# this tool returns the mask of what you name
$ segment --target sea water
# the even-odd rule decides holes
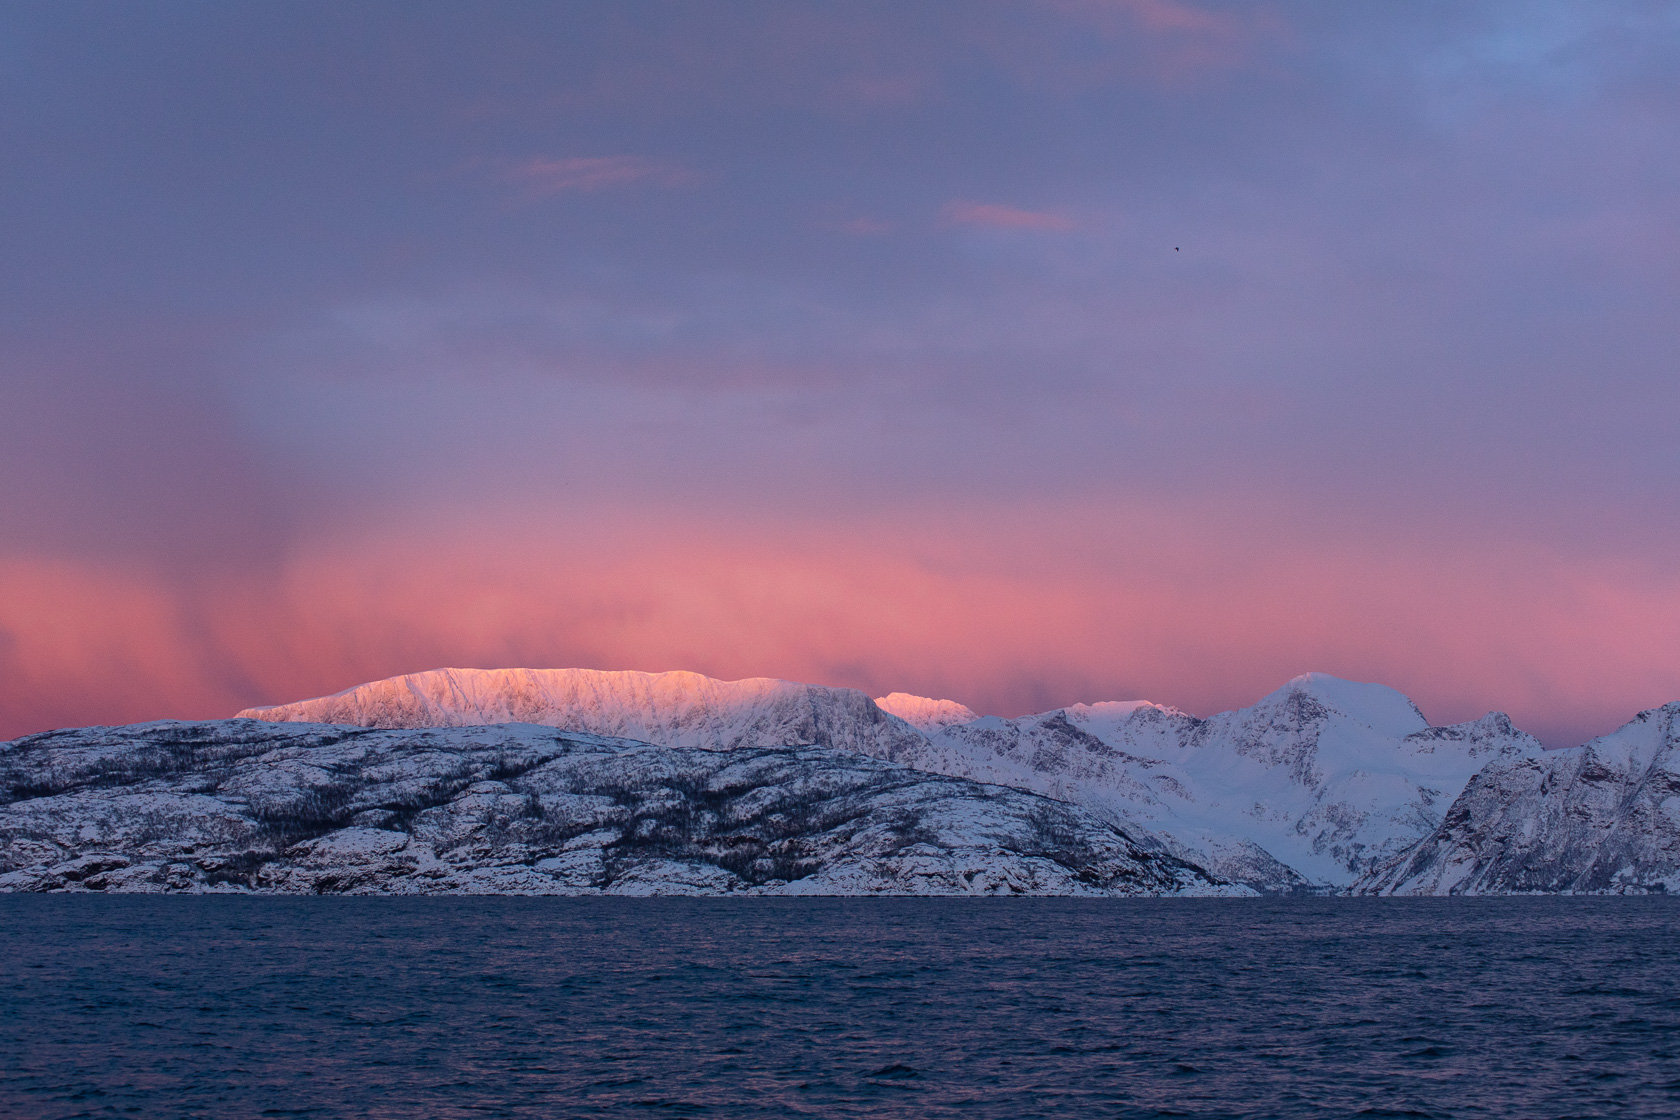
[[[1141,900],[328,898],[5,896],[0,898],[0,1109],[4,1117],[574,1117],[606,1116],[849,1117],[1672,1117],[1680,1114],[1680,900],[1603,898],[1384,900]]]

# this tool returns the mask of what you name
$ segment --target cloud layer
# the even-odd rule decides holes
[[[683,668],[937,693],[1000,713],[1077,700],[1145,696],[1202,712],[1246,702],[1301,670],[1320,669],[1405,687],[1439,720],[1500,708],[1561,743],[1680,696],[1678,552],[1680,285],[1680,22],[1667,4],[1526,2],[1455,8],[1068,0],[934,11],[861,4],[465,11],[295,5],[282,12],[208,4],[160,14],[60,4],[14,5],[1,16],[0,341],[0,736],[97,720],[216,714],[445,663]]]

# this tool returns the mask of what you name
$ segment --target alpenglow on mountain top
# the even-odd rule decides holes
[[[1385,687],[1307,673],[1249,707],[1203,719],[1145,701],[1080,704],[1015,719],[976,716],[960,704],[897,693],[874,700],[861,692],[766,679],[723,682],[692,673],[442,669],[365,684],[328,697],[242,712],[232,721],[48,733],[0,747],[8,800],[0,809],[0,889],[199,889],[677,893],[1377,893],[1634,892],[1680,889],[1680,704],[1643,713],[1621,730],[1574,750],[1547,751],[1498,712],[1467,723],[1432,727],[1406,696]],[[185,829],[200,841],[166,853],[167,833]]]

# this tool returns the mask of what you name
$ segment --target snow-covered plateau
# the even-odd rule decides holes
[[[1677,705],[1654,710],[1583,748],[1550,752],[1496,711],[1469,723],[1432,727],[1407,697],[1389,688],[1307,673],[1248,707],[1203,719],[1145,700],[1083,704],[1014,719],[979,717],[958,702],[759,679],[725,682],[691,673],[443,669],[372,682],[329,697],[246,711],[233,721],[55,732],[0,745],[0,888],[211,889],[681,893],[1475,893],[1668,890],[1680,885],[1680,764],[1675,757]]]

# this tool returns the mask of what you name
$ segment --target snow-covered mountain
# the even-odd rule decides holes
[[[1080,705],[1014,720],[988,718],[945,729],[932,737],[943,771],[1038,790],[1124,819],[1167,840],[1172,849],[1225,877],[1271,890],[1342,887],[1433,830],[1443,809],[1489,760],[1538,756],[1542,746],[1496,712],[1470,724],[1432,728],[1405,695],[1382,686],[1307,673],[1250,707],[1202,719],[1145,701]]]
[[[240,713],[250,718],[389,727],[458,726],[516,720],[679,747],[718,749],[811,743],[904,763],[925,771],[1026,789],[1085,806],[1134,835],[1228,879],[1266,890],[1339,889],[1430,833],[1471,776],[1490,760],[1538,757],[1541,745],[1495,713],[1463,726],[1431,727],[1407,698],[1392,689],[1315,674],[1301,676],[1251,707],[1203,720],[1144,700],[1080,705],[1016,719],[978,718],[958,704],[895,693],[874,702],[860,692],[761,679],[725,683],[690,673],[448,669],[366,684],[331,697]]]
[[[518,724],[409,731],[239,720],[55,731],[0,745],[0,890],[188,891],[245,890],[286,893],[957,894],[1155,895],[1233,893],[1198,869],[1142,845],[1090,812],[1029,793],[928,773],[828,746],[742,747],[724,751],[658,746]]]
[[[1398,894],[1680,890],[1680,703],[1653,710],[1581,749],[1547,752],[1498,712],[1469,723],[1436,728],[1398,691],[1307,673],[1250,707],[1202,719],[1145,700],[1078,705],[1014,719],[979,717],[959,703],[894,693],[874,701],[861,692],[764,679],[724,682],[689,673],[447,669],[378,681],[326,698],[243,712],[237,721],[59,732],[0,746],[0,834],[7,884],[207,885],[229,867],[263,866],[265,889],[345,882],[353,889],[872,891],[1019,890],[1030,892],[1210,890],[1215,879],[1266,891],[1329,890]],[[596,802],[601,878],[550,874],[574,837],[536,862],[520,862],[558,834],[505,820],[506,797],[546,796],[480,769],[492,749]],[[435,834],[375,835],[415,816],[396,807],[411,787],[424,789],[422,814],[447,807],[473,838],[453,864]],[[643,801],[688,823],[675,857],[640,848]],[[717,862],[724,841],[786,870],[776,852],[798,845],[809,872],[785,881],[764,878],[766,864]],[[331,828],[294,840],[273,825],[295,802]],[[223,771],[258,757],[268,793],[225,784]],[[1051,820],[1080,856],[1057,862],[1039,824]],[[755,809],[812,797],[824,807],[816,817]],[[183,872],[171,836],[198,852]],[[518,820],[552,820],[547,807]]]
[[[884,711],[901,719],[923,732],[934,732],[950,726],[972,722],[979,717],[970,708],[954,701],[942,699],[937,700],[901,692],[895,692],[875,699],[876,705]]]
[[[448,669],[399,676],[358,686],[334,695],[285,705],[241,710],[237,718],[388,728],[450,727],[522,722],[675,747],[706,749],[811,744],[853,751],[888,760],[905,759],[921,750],[925,738],[912,726],[880,709],[864,692],[761,678],[725,682],[688,672],[653,673],[575,669]]]
[[[1364,876],[1355,887],[1361,893],[1426,894],[1545,892],[1635,892],[1680,890],[1680,702],[1641,713],[1621,728],[1578,748],[1493,762],[1472,778],[1436,828],[1416,845]]]

